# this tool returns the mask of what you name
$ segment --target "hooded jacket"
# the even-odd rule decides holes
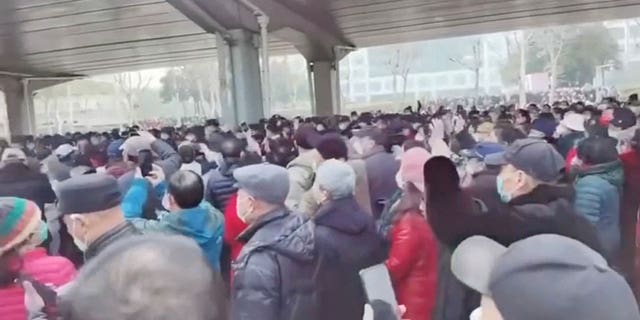
[[[613,162],[598,165],[578,170],[575,182],[575,188],[576,196],[574,205],[576,212],[583,216],[596,227],[597,233],[608,257],[613,258],[617,254],[620,247],[621,236],[620,231],[620,200],[624,177],[623,167],[621,162],[618,160]]]
[[[358,272],[361,270],[382,262],[385,257],[383,242],[376,232],[374,221],[370,214],[363,211],[353,197],[333,200],[322,205],[314,218],[316,226],[315,233],[315,239],[320,262],[319,275],[316,280],[316,288],[319,292],[320,304],[320,319],[348,320],[353,319],[361,319],[366,298]]]
[[[151,232],[163,232],[171,234],[179,234],[193,239],[203,251],[205,256],[215,270],[220,270],[220,258],[222,249],[224,226],[224,218],[221,212],[206,202],[202,202],[199,206],[194,208],[184,209],[174,213],[163,211],[157,212],[158,220],[151,220],[140,218],[142,211],[142,206],[146,201],[145,196],[149,193],[146,189],[148,185],[145,180],[137,177],[134,181],[129,191],[125,197],[122,206],[126,218],[132,222],[135,227],[144,233]]]
[[[311,320],[318,319],[318,305],[314,280],[318,265],[315,252],[314,227],[313,222],[305,219],[299,214],[291,214],[284,206],[266,214],[250,225],[238,238],[246,243],[240,255],[233,265],[232,310],[230,320],[296,320],[300,319]]]

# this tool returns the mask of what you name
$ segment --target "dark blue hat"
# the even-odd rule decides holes
[[[122,145],[123,145],[124,141],[123,139],[118,139],[113,141],[108,145],[107,150],[107,154],[109,158],[122,158],[123,153],[121,149]]]

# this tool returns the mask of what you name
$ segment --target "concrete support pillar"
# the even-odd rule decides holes
[[[11,138],[18,136],[30,135],[35,133],[35,114],[32,95],[27,83],[15,78],[4,77],[0,79],[0,86],[4,94],[5,99],[9,131]]]
[[[256,45],[254,33],[241,29],[228,31],[233,39],[227,41],[229,45],[229,54],[233,86],[232,93],[234,104],[234,111],[227,110],[226,115],[234,114],[235,121],[230,123],[238,123],[242,122],[253,123],[257,123],[260,119],[264,117],[260,71],[259,54],[258,46]],[[223,116],[226,114],[223,108]]]
[[[341,110],[340,82],[339,79],[339,63],[332,61],[316,61],[309,63],[311,64],[310,68],[313,74],[313,89],[315,101],[313,113],[318,116],[328,116],[336,114],[340,114]]]
[[[219,94],[221,122],[227,124],[234,124],[238,123],[233,98],[232,68],[231,65],[230,52],[230,48],[227,42],[220,34],[216,34],[216,46],[218,65],[218,82],[219,86],[218,90]]]

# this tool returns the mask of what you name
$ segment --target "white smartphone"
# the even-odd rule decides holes
[[[374,319],[391,319],[398,320],[397,312],[398,308],[398,305],[388,270],[384,264],[380,264],[361,270],[359,273],[361,279],[367,296],[368,301],[374,310]]]

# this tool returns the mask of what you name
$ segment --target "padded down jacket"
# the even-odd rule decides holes
[[[392,227],[390,235],[391,246],[389,256],[386,264],[392,280],[398,303],[406,306],[407,311],[404,317],[413,320],[430,320],[435,306],[438,275],[438,243],[426,219],[417,211],[409,211],[402,214]]]
[[[233,265],[232,320],[318,320],[318,304],[314,283],[314,277],[317,271],[317,261],[315,251],[314,231],[315,227],[312,221],[305,220],[300,214],[291,214],[288,210],[281,208],[268,213],[260,218],[244,231],[238,238],[246,243]]]

